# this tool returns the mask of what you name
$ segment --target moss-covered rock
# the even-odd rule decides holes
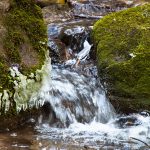
[[[8,93],[10,97],[9,98],[10,103],[9,105],[14,112],[16,108],[13,98],[14,91],[15,92],[13,79],[11,75],[10,74],[10,69],[8,69],[12,66],[17,66],[20,72],[27,76],[29,76],[31,72],[35,73],[36,70],[42,68],[40,67],[44,64],[45,58],[45,54],[47,47],[47,30],[43,20],[42,11],[41,13],[41,8],[36,5],[34,0],[2,0],[0,4],[0,40],[0,95],[5,90],[9,91]],[[2,97],[4,97],[3,93],[0,97],[1,101],[0,102],[0,114],[2,114],[5,105],[3,100],[2,102]]]
[[[132,8],[115,13],[113,13],[96,22],[94,26],[93,35],[95,46],[97,50],[97,60],[99,72],[102,82],[108,90],[108,94],[112,101],[117,99],[117,102],[122,109],[127,108],[125,109],[130,111],[134,110],[138,111],[140,108],[145,109],[150,109],[150,39],[150,4],[149,4],[133,8]]]

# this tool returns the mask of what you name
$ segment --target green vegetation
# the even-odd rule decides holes
[[[5,57],[3,56],[0,57],[0,68],[1,72],[0,77],[0,84],[2,89],[8,87],[9,89],[8,83],[7,85],[9,79],[8,76],[8,72],[9,74],[8,68],[13,64],[19,64],[20,68],[20,71],[24,73],[24,74],[28,74],[35,71],[36,69],[41,68],[42,65],[45,59],[45,55],[46,45],[42,44],[43,43],[47,41],[46,28],[44,24],[43,18],[42,15],[41,10],[36,4],[35,6],[34,0],[11,0],[11,4],[10,9],[4,16],[3,22],[4,26],[6,29],[6,34],[3,40],[3,45],[5,53]],[[35,64],[29,65],[23,61],[24,53],[28,53],[30,56],[30,52],[36,55],[33,56],[33,57]]]
[[[45,54],[47,47],[47,30],[45,25],[44,22],[41,10],[41,8],[36,5],[34,0],[10,0],[10,5],[9,10],[6,11],[1,14],[0,15],[0,26],[4,27],[5,31],[2,38],[1,36],[0,39],[0,92],[3,93],[3,90],[8,90],[10,95],[9,99],[10,105],[9,112],[7,112],[7,116],[13,115],[16,114],[16,103],[15,103],[13,98],[15,90],[14,89],[14,85],[13,81],[14,79],[10,76],[10,72],[9,69],[12,65],[16,65],[19,67],[19,71],[23,73],[24,75],[28,76],[31,72],[35,73],[36,70],[41,68],[41,67],[44,63],[45,58]],[[5,101],[0,100],[0,115],[4,114],[5,110]]]
[[[138,99],[138,103],[144,105],[145,103],[145,108],[150,108],[150,39],[150,4],[149,4],[133,8],[132,8],[115,13],[113,13],[96,22],[94,26],[93,36],[96,49],[97,47],[97,59],[99,71],[99,75],[102,77],[102,82],[106,82],[106,85],[110,95],[122,97],[132,100],[134,99],[135,101]]]

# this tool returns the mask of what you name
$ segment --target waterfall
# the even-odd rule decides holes
[[[65,61],[64,65],[53,65],[52,70],[50,69],[52,68],[46,68],[49,73],[51,72],[51,77],[47,72],[47,76],[43,79],[43,84],[37,95],[30,100],[30,103],[43,105],[46,103],[50,105],[51,113],[53,112],[57,120],[64,126],[68,125],[72,123],[77,122],[87,123],[92,121],[95,119],[96,121],[105,123],[109,121],[111,119],[115,117],[115,112],[113,107],[107,99],[104,91],[98,79],[94,77],[81,74],[81,72],[75,71],[66,67],[65,64],[70,65],[66,62]],[[77,54],[77,59],[81,60],[79,61],[84,61],[85,59],[88,55],[90,51],[91,47],[87,40],[85,40],[83,49]],[[50,124],[54,123],[49,119],[51,118],[51,114],[49,114],[50,118],[47,119]],[[73,60],[68,60],[71,61]]]
[[[41,115],[39,118],[39,123],[36,127],[36,130],[39,132],[38,139],[41,144],[43,139],[52,141],[56,142],[68,143],[65,145],[80,145],[81,148],[87,145],[91,148],[95,149],[99,149],[103,144],[106,150],[108,148],[104,145],[110,145],[114,144],[112,148],[121,149],[130,149],[130,145],[129,141],[131,141],[133,137],[141,139],[149,144],[150,128],[149,130],[150,117],[145,116],[138,114],[134,114],[127,116],[118,116],[115,112],[113,107],[107,98],[105,91],[98,78],[96,66],[94,66],[93,62],[91,63],[89,59],[89,55],[92,45],[88,41],[86,37],[81,45],[83,48],[78,51],[76,50],[70,59],[65,61],[62,63],[53,63],[51,71],[47,67],[47,72],[51,72],[51,74],[46,76],[43,80],[43,84],[41,88],[35,97],[33,97],[33,104],[37,102],[39,104],[43,105],[43,109]],[[141,144],[134,142],[134,149],[138,149],[143,145]],[[71,52],[74,52],[70,45]],[[71,38],[74,38],[74,32]],[[67,30],[67,31],[75,31],[73,30]],[[52,44],[53,48],[56,46]]]
[[[108,100],[102,87],[98,79],[94,77],[84,75],[67,67],[67,68],[63,65],[53,65],[51,73],[51,79],[48,75],[45,79],[43,86],[34,100],[46,106],[42,109],[46,112],[39,117],[39,124],[35,127],[38,132],[38,141],[43,144],[43,147],[49,149],[54,148],[54,145],[64,143],[60,146],[63,147],[65,143],[67,147],[63,149],[68,149],[68,145],[72,145],[71,149],[77,145],[80,147],[84,147],[86,146],[92,149],[98,149],[103,146],[107,149],[107,146],[111,146],[115,149],[133,149],[131,148],[138,149],[143,146],[141,142],[134,142],[134,138],[140,139],[146,143],[150,144],[149,138],[150,136],[150,129],[149,127],[150,119],[147,115],[134,114],[129,116],[125,116],[117,117],[117,116],[113,107]],[[44,147],[43,141],[51,141],[55,143],[48,146]],[[45,121],[44,115],[48,116]]]
[[[51,78],[53,79],[47,78],[45,83],[38,95],[36,101],[41,101],[44,105],[44,102],[49,102],[58,119],[65,125],[68,121],[73,124],[74,120],[74,119],[80,121],[87,122],[91,122],[94,118],[95,117],[97,121],[102,122],[108,122],[110,118],[111,119],[114,118],[115,114],[114,110],[112,106],[107,99],[103,90],[96,79],[92,79],[66,69],[61,69],[55,66],[52,70],[51,73]]]

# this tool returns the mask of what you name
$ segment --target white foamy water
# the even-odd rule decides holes
[[[90,51],[91,47],[91,45],[87,42],[89,41],[85,40],[84,45],[83,51],[82,49],[77,55],[77,57],[79,60],[86,59],[86,58]]]
[[[75,72],[72,72],[69,70],[61,68],[60,70],[56,65],[55,68],[52,69],[51,74],[51,78],[45,78],[44,84],[40,91],[39,90],[38,96],[36,96],[33,100],[42,105],[46,102],[47,102],[51,105],[52,109],[56,115],[56,118],[60,120],[63,125],[64,125],[68,122],[69,124],[75,122],[73,121],[87,122],[91,122],[95,116],[97,121],[103,122],[107,122],[115,116],[115,112],[112,106],[107,99],[105,95],[105,93],[102,89],[100,83],[99,85],[99,81],[94,78],[90,77],[87,77]]]
[[[110,147],[113,149],[118,150],[122,149],[123,150],[134,150],[141,149],[148,150],[149,148],[146,144],[150,145],[150,117],[146,117],[139,115],[134,115],[141,124],[137,126],[133,126],[124,128],[120,128],[113,122],[116,120],[111,120],[111,121],[105,124],[99,122],[93,121],[91,123],[87,124],[78,123],[78,122],[72,124],[67,128],[63,129],[53,128],[46,124],[44,124],[40,127],[37,128],[38,130],[41,134],[39,135],[39,139],[47,139],[55,141],[62,141],[65,143],[75,145],[79,145],[82,147],[86,145],[90,148],[98,149],[107,149]]]
[[[39,139],[54,141],[60,141],[66,144],[75,145],[79,145],[82,147],[87,146],[94,149],[106,149],[110,148],[117,149],[129,150],[140,149],[148,150],[150,148],[145,144],[150,145],[150,118],[147,113],[147,115],[133,114],[129,116],[123,116],[119,117],[117,116],[113,107],[107,99],[104,91],[101,87],[101,85],[97,79],[93,77],[88,77],[76,72],[71,71],[63,67],[53,66],[51,73],[51,79],[46,77],[42,88],[36,100],[42,101],[40,103],[49,102],[51,107],[55,114],[57,119],[61,122],[63,128],[59,128],[54,126],[53,122],[42,123],[42,119],[36,129],[39,131],[38,138]]]
[[[43,113],[39,118],[39,124],[36,128],[39,133],[37,136],[37,140],[39,140],[41,144],[42,149],[47,149],[52,150],[58,148],[52,147],[46,147],[42,146],[41,140],[57,142],[60,142],[66,145],[70,145],[74,145],[78,146],[82,148],[90,149],[90,148],[99,150],[99,149],[132,150],[142,149],[146,150],[150,149],[150,117],[146,113],[142,115],[138,114],[133,114],[129,116],[117,116],[113,107],[108,100],[104,91],[98,79],[94,76],[89,76],[83,75],[83,72],[76,69],[69,69],[68,66],[72,67],[77,61],[75,58],[67,61],[64,65],[53,66],[52,71],[48,70],[46,72],[51,72],[51,76],[44,76],[43,85],[38,94],[33,99],[31,102],[36,103],[43,105],[48,102],[49,106],[45,109],[49,109],[49,111],[45,110],[47,116],[48,116],[45,122]],[[84,44],[84,48],[77,54],[77,58],[84,61],[88,55],[92,46],[85,40]],[[68,149],[67,146],[61,149]]]

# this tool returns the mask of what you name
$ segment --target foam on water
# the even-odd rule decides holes
[[[64,128],[60,128],[52,126],[51,122],[43,123],[40,120],[40,125],[37,126],[37,131],[39,131],[38,139],[46,139],[54,141],[60,141],[64,143],[83,146],[87,145],[92,148],[97,149],[103,146],[107,146],[111,145],[115,149],[136,149],[143,148],[149,149],[149,147],[143,147],[147,145],[146,144],[150,145],[150,116],[148,116],[137,114],[133,114],[129,116],[123,116],[119,117],[117,116],[113,107],[108,100],[104,91],[98,79],[93,76],[88,76],[84,75],[80,72],[73,71],[67,67],[68,65],[72,66],[76,60],[74,59],[68,61],[65,65],[53,66],[51,73],[51,77],[46,75],[43,81],[43,85],[38,94],[34,97],[34,101],[39,103],[43,105],[46,101],[50,104],[51,108],[55,114],[57,119],[62,123]],[[83,50],[77,54],[81,59],[88,55],[91,48],[91,45],[85,40]],[[117,146],[117,148],[114,147]]]
[[[123,149],[129,148],[127,149],[138,149],[143,147],[147,150],[150,148],[145,146],[144,142],[149,145],[150,145],[150,125],[149,127],[150,121],[150,117],[144,117],[140,115],[135,115],[137,118],[141,123],[141,124],[137,126],[133,126],[125,128],[120,128],[115,124],[115,120],[111,120],[111,121],[105,124],[95,121],[95,120],[88,124],[84,124],[76,122],[72,124],[67,128],[63,129],[53,128],[48,125],[44,124],[43,123],[42,127],[38,127],[38,129],[41,133],[42,134],[38,137],[42,139],[43,139],[60,140],[69,143],[75,144],[79,144],[82,146],[87,145],[92,148],[98,149],[99,148],[103,145],[113,145],[115,150],[115,145]],[[142,141],[134,140],[138,139]]]
[[[82,146],[87,145],[93,148],[97,149],[103,145],[112,145],[124,148],[133,149],[138,149],[145,146],[144,142],[150,145],[150,117],[138,114],[133,114],[129,116],[125,116],[118,117],[115,112],[114,109],[107,99],[104,91],[99,83],[97,79],[90,77],[84,76],[79,73],[70,71],[70,70],[56,66],[53,66],[51,73],[52,79],[50,83],[49,78],[45,79],[45,83],[39,93],[38,101],[39,100],[43,102],[46,101],[50,103],[56,115],[60,120],[63,124],[65,128],[59,128],[53,127],[49,124],[40,124],[37,128],[40,134],[38,136],[39,139],[46,139],[54,141],[62,141],[68,143]],[[130,121],[124,122],[120,128],[119,122],[121,122],[121,117],[124,119],[129,118],[135,118],[136,121],[130,125]],[[73,104],[73,106],[63,105],[63,101]],[[68,120],[70,125],[67,128],[65,125]],[[83,122],[78,118],[83,117]],[[135,139],[143,141],[141,142]]]
[[[87,77],[75,72],[71,72],[71,71],[64,68],[60,69],[56,67],[52,69],[51,74],[52,78],[45,78],[45,80],[43,86],[39,92],[34,99],[35,101],[39,103],[44,104],[44,102],[49,102],[58,119],[65,125],[68,120],[71,124],[75,120],[79,120],[79,118],[83,120],[83,122],[91,122],[94,116],[95,118],[96,116],[96,120],[103,122],[108,122],[109,119],[114,118],[115,114],[114,110],[112,106],[107,100],[105,94],[97,80],[95,78]]]

